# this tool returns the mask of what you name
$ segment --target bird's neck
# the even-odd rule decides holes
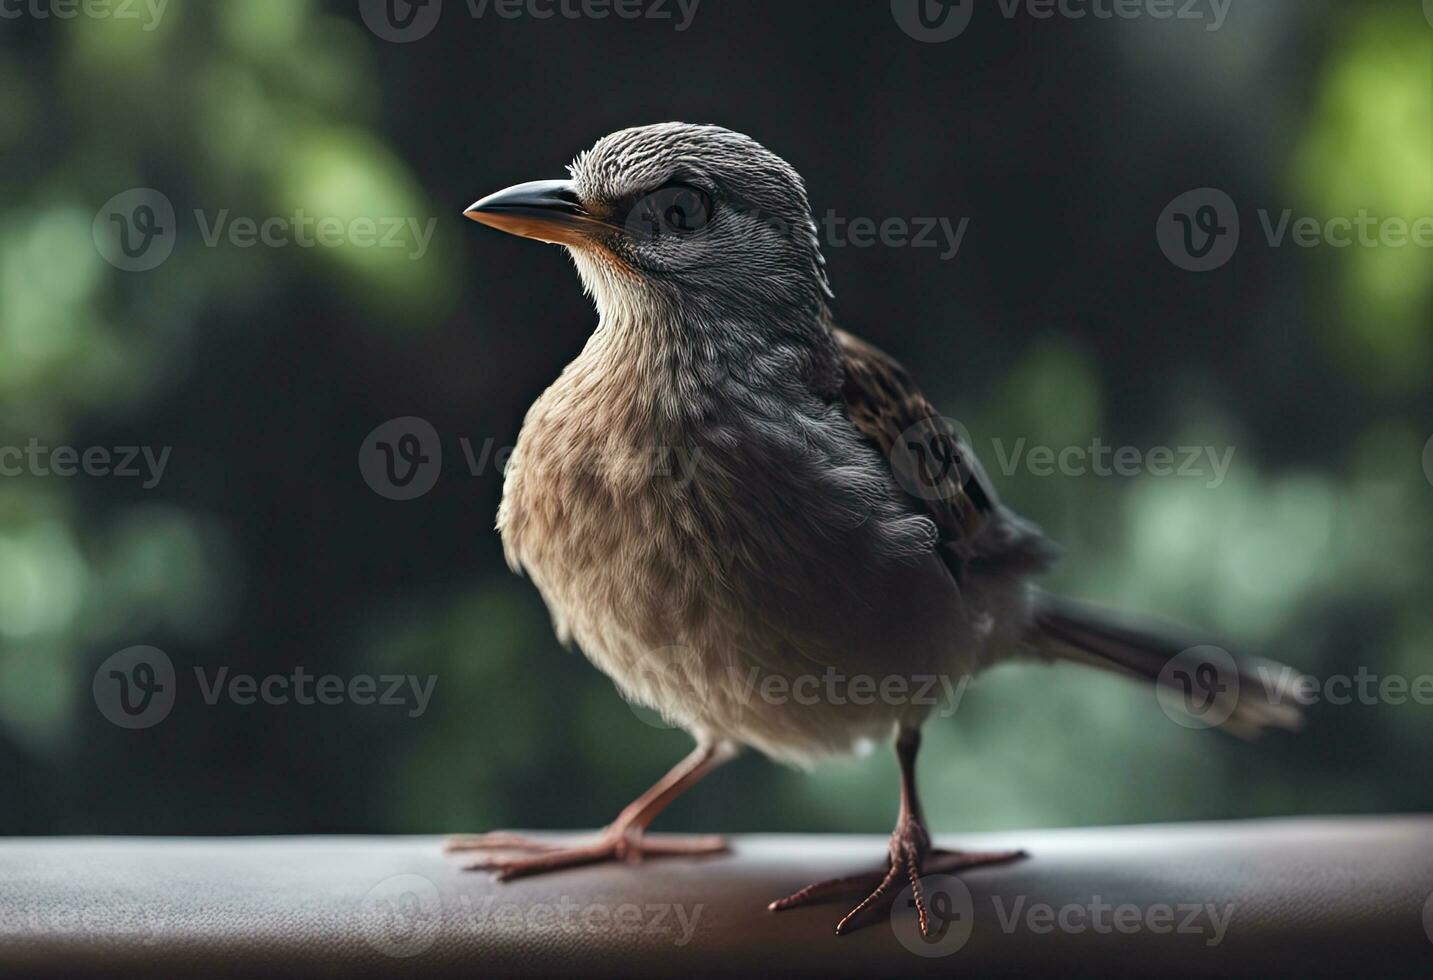
[[[572,366],[600,387],[621,389],[637,413],[657,423],[679,423],[719,416],[726,407],[776,394],[830,390],[838,381],[838,353],[824,301],[804,311],[731,310],[665,302],[599,304],[599,325]]]

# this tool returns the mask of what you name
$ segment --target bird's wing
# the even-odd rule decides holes
[[[977,534],[998,509],[997,497],[973,452],[963,443],[956,427],[928,401],[905,369],[895,359],[846,331],[834,330],[841,351],[844,369],[840,395],[850,422],[885,456],[903,490],[935,521],[945,550],[966,559]]]

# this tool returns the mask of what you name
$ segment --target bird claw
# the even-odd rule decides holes
[[[536,841],[503,832],[478,835],[461,835],[450,839],[444,844],[447,852],[482,850],[501,852],[524,851],[535,852],[526,857],[503,857],[500,853],[484,854],[464,865],[465,870],[485,870],[495,872],[497,879],[503,881],[581,865],[611,861],[637,862],[646,857],[669,856],[694,856],[724,852],[729,848],[725,839],[717,836],[680,837],[676,836],[652,836],[609,828],[595,840],[585,844],[568,846]]]
[[[466,834],[452,835],[445,839],[443,846],[444,851],[448,853],[476,850],[546,851],[558,849],[558,845],[529,838],[507,832],[496,831],[482,834]]]
[[[925,830],[918,822],[902,821],[891,837],[886,870],[879,872],[835,878],[813,884],[768,905],[769,911],[781,911],[817,903],[844,894],[868,892],[867,896],[837,923],[836,935],[844,935],[872,921],[891,906],[906,882],[910,885],[922,936],[929,936],[930,929],[921,876],[936,873],[949,873],[989,864],[1001,863],[1026,857],[1024,851],[986,852],[964,852],[932,848]]]

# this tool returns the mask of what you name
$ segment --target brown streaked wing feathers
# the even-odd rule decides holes
[[[843,353],[844,373],[840,395],[851,422],[886,458],[898,472],[899,481],[915,503],[924,509],[937,525],[942,542],[962,557],[968,556],[968,547],[997,504],[996,496],[969,448],[962,444],[955,431],[924,396],[906,370],[895,359],[853,335],[837,328],[834,333]]]

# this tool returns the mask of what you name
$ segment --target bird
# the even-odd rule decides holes
[[[897,817],[884,860],[874,872],[817,881],[769,904],[774,912],[851,897],[837,935],[874,921],[909,886],[922,934],[931,931],[921,878],[1021,859],[1024,851],[967,852],[934,847],[916,788],[916,759],[931,703],[908,695],[923,678],[965,679],[1010,661],[1076,662],[1191,694],[1222,727],[1240,736],[1298,727],[1297,674],[1255,668],[1272,662],[1243,658],[1216,672],[1168,669],[1198,638],[1172,627],[1129,619],[1089,603],[1054,596],[1037,583],[1059,552],[1038,528],[1002,504],[958,424],[940,414],[899,361],[840,327],[805,184],[793,166],[749,136],[719,126],[670,122],[624,129],[602,137],[568,166],[568,178],[525,182],[483,197],[463,212],[485,226],[565,248],[597,310],[597,324],[577,355],[529,409],[505,471],[497,524],[508,564],[536,584],[563,643],[576,645],[626,696],[691,734],[696,748],[589,842],[563,845],[499,831],[451,837],[445,847],[504,880],[599,862],[716,854],[728,848],[723,837],[653,835],[647,827],[670,802],[745,748],[800,768],[891,740],[901,773]],[[859,676],[892,683],[875,697],[836,696],[812,679]],[[770,696],[781,689],[813,696]]]

